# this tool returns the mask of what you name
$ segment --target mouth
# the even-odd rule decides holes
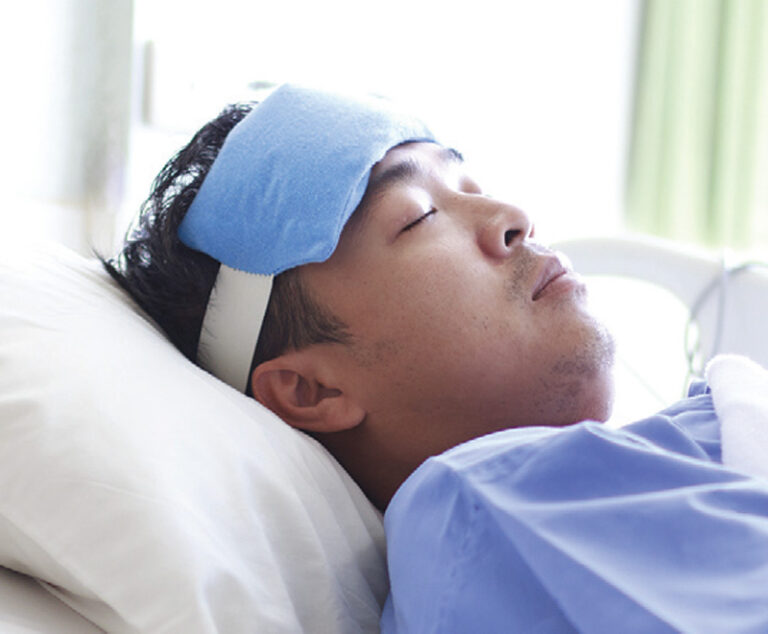
[[[572,272],[569,266],[562,262],[559,254],[554,254],[545,258],[544,264],[541,268],[537,281],[533,288],[532,299],[534,301],[538,300],[547,290],[549,286],[564,276]]]

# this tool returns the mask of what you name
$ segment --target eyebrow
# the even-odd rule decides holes
[[[372,178],[367,187],[366,196],[374,200],[382,194],[384,190],[394,185],[413,180],[423,171],[420,163],[411,157],[395,164]],[[438,157],[441,162],[445,164],[458,163],[463,163],[464,159],[460,152],[453,148],[445,147],[440,149]]]
[[[364,197],[351,220],[357,225],[362,224],[363,220],[367,215],[367,211],[373,203],[383,195],[386,190],[395,185],[409,182],[413,180],[424,171],[421,163],[411,156],[396,163],[370,179],[368,183]],[[441,147],[438,156],[439,161],[445,164],[460,164],[464,162],[464,156],[457,150],[450,147]]]

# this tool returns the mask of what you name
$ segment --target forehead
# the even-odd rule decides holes
[[[383,198],[390,189],[416,181],[429,175],[463,163],[463,157],[457,150],[431,142],[413,142],[400,145],[390,149],[383,158],[372,168],[365,194],[357,209],[348,222],[347,227],[353,229],[364,223],[372,208]]]
[[[430,142],[416,142],[399,145],[390,149],[383,158],[372,168],[367,190],[370,194],[392,183],[417,177],[421,172],[427,172],[433,169],[463,163],[463,157],[457,150]]]

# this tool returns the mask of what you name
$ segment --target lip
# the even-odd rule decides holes
[[[546,257],[544,263],[541,268],[535,285],[533,289],[532,300],[536,301],[545,293],[551,284],[572,273],[572,269],[568,266],[564,264],[558,254],[554,254]]]

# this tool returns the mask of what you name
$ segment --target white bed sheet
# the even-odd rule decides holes
[[[37,581],[31,578],[0,567],[0,631],[4,634],[94,634],[104,632],[45,590]]]

